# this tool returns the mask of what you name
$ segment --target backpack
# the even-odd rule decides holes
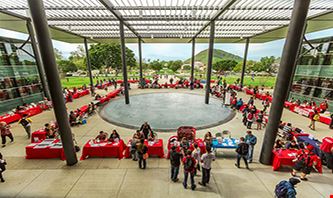
[[[25,127],[26,126],[30,123],[25,119],[21,119],[20,124]]]
[[[278,198],[285,198],[289,189],[291,188],[291,185],[288,185],[288,181],[282,181],[278,183],[275,188],[275,196]]]
[[[248,144],[244,143],[241,143],[237,149],[236,150],[237,153],[241,155],[247,155],[248,153],[248,146],[249,148]]]
[[[184,169],[187,170],[191,170],[189,169],[193,168],[193,162],[191,157],[187,157],[184,164]]]

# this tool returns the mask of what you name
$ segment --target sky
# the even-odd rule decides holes
[[[142,43],[142,55],[143,59],[148,60],[148,59],[153,60],[159,59],[160,60],[185,60],[191,56],[191,43],[185,44],[150,44]],[[251,60],[260,60],[261,57],[268,56],[274,56],[279,57],[281,56],[284,43],[285,39],[259,44],[249,44],[248,59]],[[225,43],[221,44],[215,44],[214,47],[216,49],[220,49],[237,55],[243,58],[245,44]],[[63,42],[53,40],[54,47],[60,50],[65,58],[69,56],[71,51],[75,51],[78,45],[83,45],[81,44],[71,44]],[[23,33],[15,32],[3,29],[0,28],[0,36],[21,39],[27,39],[28,35]],[[306,34],[306,39],[312,39],[330,36],[333,36],[333,29],[328,29],[322,31]],[[201,44],[197,43],[195,51],[197,53],[208,48],[208,44]],[[126,44],[127,47],[134,51],[137,58],[138,56],[138,44]]]

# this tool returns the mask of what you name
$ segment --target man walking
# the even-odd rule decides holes
[[[252,163],[253,158],[254,146],[255,146],[257,142],[257,138],[252,133],[252,131],[247,131],[247,135],[245,137],[245,144],[246,142],[249,146],[249,148],[247,158],[249,163]]]
[[[247,161],[248,149],[249,145],[245,143],[245,141],[244,137],[241,137],[240,140],[240,144],[239,142],[238,146],[236,150],[237,154],[237,163],[234,165],[238,168],[240,168],[240,161],[241,157],[243,159],[247,169],[249,169],[248,163]]]
[[[189,150],[186,151],[186,155],[183,159],[184,169],[184,178],[183,185],[185,189],[187,189],[187,185],[188,175],[190,174],[191,185],[191,189],[194,190],[195,190],[196,187],[194,179],[194,175],[195,169],[196,161],[191,155],[191,151]]]
[[[30,139],[31,131],[31,125],[32,121],[29,117],[28,119],[28,115],[25,114],[18,122],[18,124],[21,124],[25,130],[27,134],[28,138],[29,139]]]
[[[176,151],[176,146],[172,146],[170,154],[171,171],[171,179],[173,182],[177,182],[179,180],[178,177],[179,169],[182,155],[181,153]]]
[[[6,169],[6,167],[5,167],[7,164],[5,160],[4,160],[2,155],[0,152],[0,180],[2,183],[5,182],[5,181],[2,174]]]
[[[201,185],[204,186],[209,183],[210,178],[211,164],[215,159],[215,155],[211,152],[211,148],[209,146],[206,153],[202,155],[201,159],[202,165],[202,181],[198,183]]]

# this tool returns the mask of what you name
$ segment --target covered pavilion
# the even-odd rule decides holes
[[[46,79],[42,76],[44,90],[49,90],[55,109],[55,113],[60,130],[64,149],[68,166],[78,163],[73,148],[73,144],[64,101],[62,100],[61,85],[57,72],[51,39],[72,43],[84,42],[87,53],[87,65],[91,81],[91,87],[93,87],[87,43],[120,42],[122,47],[122,63],[125,94],[125,103],[130,104],[127,83],[127,70],[125,58],[125,42],[132,43],[138,43],[139,51],[140,76],[142,80],[142,56],[141,43],[192,43],[192,64],[191,79],[193,80],[193,73],[195,49],[195,43],[209,43],[205,103],[209,104],[209,94],[214,43],[245,43],[244,58],[241,80],[243,84],[244,74],[249,43],[259,43],[286,38],[280,67],[274,92],[274,97],[270,114],[260,158],[260,162],[264,164],[271,164],[272,150],[278,126],[283,110],[283,104],[286,98],[295,66],[299,50],[305,33],[327,29],[333,27],[333,0],[283,0],[279,1],[263,0],[175,0],[171,1],[139,0],[92,0],[88,1],[80,0],[1,0],[0,9],[0,28],[21,32],[29,33],[41,75],[46,73]]]

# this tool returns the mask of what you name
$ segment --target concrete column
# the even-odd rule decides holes
[[[260,156],[260,162],[264,164],[268,165],[272,163],[272,152],[274,144],[278,130],[279,122],[281,118],[282,113],[288,90],[288,87],[292,78],[292,71],[296,64],[299,48],[302,41],[303,35],[303,30],[305,25],[307,14],[309,8],[310,0],[295,0],[294,3],[292,14],[284,47],[281,59],[279,70],[275,87],[273,95],[273,100],[264,137],[263,143]]]
[[[33,27],[30,20],[26,22],[26,24],[28,32],[30,36],[31,44],[35,56],[35,60],[37,65],[38,71],[41,81],[42,87],[44,92],[44,96],[51,100],[51,96],[50,95],[48,86],[47,82],[45,78],[45,72],[43,66],[42,59],[41,61],[40,53],[37,42],[35,36],[34,28]]]
[[[120,22],[120,33],[121,51],[122,66],[123,76],[124,90],[125,96],[125,103],[128,104],[129,104],[129,98],[128,83],[127,74],[126,57],[126,48],[125,44],[124,29],[124,25],[122,21],[118,21]]]
[[[141,38],[138,38],[138,43],[139,59],[139,67],[140,79],[139,83],[141,84],[143,80],[143,74],[142,59],[142,42]]]
[[[191,90],[193,90],[194,80],[194,72],[195,56],[195,40],[193,37],[192,42],[192,50],[191,65],[191,81],[192,87],[191,85]]]
[[[209,104],[210,88],[210,83],[212,70],[212,66],[213,54],[214,47],[215,29],[215,21],[212,21],[210,24],[210,36],[209,40],[208,57],[207,70],[206,87],[205,100],[205,104]]]
[[[37,39],[39,44],[41,54],[41,58],[43,63],[47,63],[47,66],[44,65],[45,74],[48,81],[56,119],[59,126],[59,129],[64,151],[66,157],[67,165],[71,166],[77,163],[77,157],[74,148],[71,129],[69,124],[67,112],[63,95],[54,53],[51,39],[46,18],[43,2],[42,0],[28,0],[28,3],[31,14],[31,16],[36,32]]]
[[[248,51],[249,44],[250,40],[250,38],[246,38],[246,42],[245,47],[244,56],[242,70],[241,75],[241,79],[240,84],[242,88],[243,86],[244,78],[245,74],[246,66]]]
[[[91,68],[91,64],[90,59],[88,46],[86,37],[85,39],[84,37],[84,43],[86,55],[86,60],[87,68],[89,76],[90,81],[91,95],[94,95],[94,87],[92,73]]]

